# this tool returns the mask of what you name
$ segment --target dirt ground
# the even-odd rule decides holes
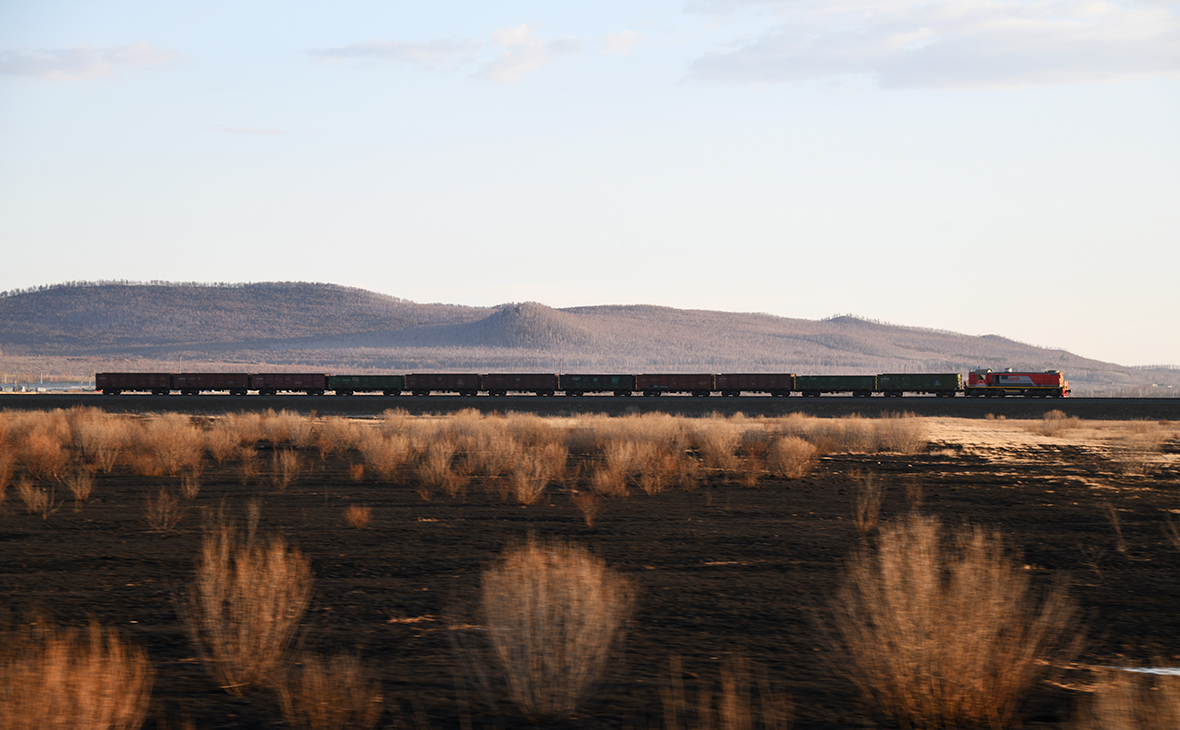
[[[152,726],[190,716],[197,728],[283,728],[275,698],[265,693],[235,699],[218,688],[199,663],[174,609],[174,598],[191,579],[201,537],[201,512],[222,502],[243,521],[248,498],[262,499],[261,531],[281,531],[313,561],[316,594],[307,622],[306,644],[318,651],[355,650],[381,675],[390,725],[440,728],[521,727],[522,721],[491,716],[477,695],[459,692],[447,634],[447,611],[477,586],[481,569],[507,545],[532,533],[578,541],[637,582],[640,593],[624,647],[610,675],[580,712],[562,728],[659,728],[670,655],[680,655],[691,686],[713,686],[722,659],[734,651],[746,654],[780,690],[794,697],[796,728],[873,727],[873,718],[859,706],[852,686],[829,668],[812,620],[835,590],[843,562],[861,542],[852,522],[853,473],[877,472],[885,483],[883,520],[906,512],[919,491],[923,510],[948,522],[997,526],[1018,548],[1039,586],[1062,580],[1083,611],[1088,635],[1080,660],[1038,687],[1021,712],[1024,727],[1066,727],[1076,698],[1094,681],[1094,666],[1180,665],[1180,551],[1164,530],[1168,517],[1180,514],[1180,423],[1086,421],[1059,436],[1038,435],[1025,420],[930,418],[930,448],[921,455],[870,454],[824,456],[808,477],[790,482],[767,478],[755,489],[715,481],[696,489],[607,500],[591,529],[566,493],[552,489],[540,504],[524,507],[473,488],[464,499],[424,499],[409,486],[349,479],[350,458],[306,456],[312,467],[281,493],[268,485],[242,486],[234,469],[209,467],[185,518],[171,532],[149,532],[143,511],[147,494],[179,479],[138,477],[122,470],[97,475],[93,498],[77,512],[69,501],[47,518],[26,514],[11,489],[0,513],[0,597],[13,619],[38,606],[63,624],[79,625],[92,616],[145,647],[157,667]],[[342,512],[353,503],[372,507],[373,523],[365,530],[348,526]]]

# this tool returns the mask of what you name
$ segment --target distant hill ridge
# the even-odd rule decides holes
[[[610,305],[556,309],[533,301],[488,307],[417,303],[356,288],[321,283],[277,282],[243,284],[74,282],[0,294],[0,358],[67,358],[106,363],[202,362],[206,368],[237,369],[257,363],[364,372],[429,370],[652,371],[788,371],[801,373],[962,372],[976,368],[1061,369],[1076,386],[1100,390],[1161,382],[1180,386],[1180,370],[1132,368],[1091,360],[1059,349],[1035,347],[996,335],[974,336],[926,328],[901,326],[845,315],[817,321],[760,314],[677,309],[653,305]]]

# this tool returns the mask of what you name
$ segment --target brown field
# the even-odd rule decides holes
[[[343,728],[348,727],[775,728],[924,727],[1150,728],[1150,717],[1180,716],[1180,680],[1154,680],[1110,668],[1180,665],[1180,423],[1152,421],[1090,421],[1053,412],[1034,420],[934,418],[678,417],[665,414],[555,417],[463,411],[445,416],[417,416],[394,410],[372,419],[321,418],[282,411],[221,416],[117,415],[78,409],[0,415],[0,717],[24,716],[29,727]]]

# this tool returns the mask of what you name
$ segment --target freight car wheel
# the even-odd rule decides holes
[[[397,389],[387,389],[382,392],[386,396],[401,396],[401,391]]]
[[[335,395],[342,396],[351,396],[355,393],[351,390],[337,390]]]
[[[693,391],[692,394],[693,397],[709,397],[711,392],[707,391]]]
[[[413,397],[425,397],[429,396],[430,392],[423,390],[417,390],[413,392]]]
[[[614,394],[617,397],[631,397],[633,392],[629,391],[615,391]]]
[[[584,393],[580,391],[566,391],[565,395],[568,397],[580,397],[584,395]]]
[[[231,390],[230,393],[231,396],[235,396],[242,397],[247,395],[247,390]]]

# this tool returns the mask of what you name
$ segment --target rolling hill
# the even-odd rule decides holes
[[[1077,392],[1112,392],[1164,386],[1180,387],[1180,370],[1132,368],[1086,358],[1061,350],[1036,347],[995,335],[979,336],[885,324],[852,317],[806,320],[759,314],[677,309],[647,305],[553,308],[529,301],[488,308],[418,303],[354,288],[314,283],[194,284],[70,283],[0,294],[0,367],[7,371],[43,369],[84,373],[99,369],[258,369],[273,367],[362,372],[431,370],[645,371],[789,371],[801,373],[959,371],[977,368],[1058,369],[1066,372]]]

